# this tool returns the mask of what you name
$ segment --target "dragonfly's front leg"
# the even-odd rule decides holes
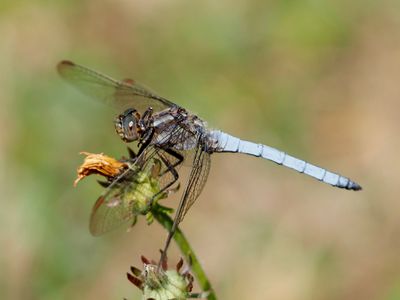
[[[147,108],[147,109],[143,114],[142,119],[146,119],[152,116],[153,110],[153,109],[151,106]]]
[[[153,127],[148,127],[148,128],[142,135],[138,144],[139,148],[138,155],[139,156],[145,151],[150,144],[153,138],[155,131]]]
[[[162,149],[160,148],[158,153],[157,154],[157,155],[164,164],[166,166],[166,170],[163,171],[158,174],[158,178],[160,178],[168,173],[170,173],[173,177],[163,188],[150,199],[148,204],[149,208],[151,208],[153,204],[155,199],[162,193],[167,192],[165,191],[171,192],[175,192],[179,187],[176,188],[171,190],[168,190],[172,185],[178,181],[179,177],[179,175],[176,169],[176,167],[180,165],[183,161],[183,156],[180,154],[170,149]],[[166,152],[178,160],[172,164],[168,158],[167,158],[163,152]]]
[[[145,111],[140,119],[140,124],[141,128],[143,131],[147,129],[150,124],[152,120],[153,110],[153,108],[152,107],[148,107],[146,111]]]

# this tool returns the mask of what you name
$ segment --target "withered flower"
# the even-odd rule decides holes
[[[87,152],[80,152],[80,154],[86,155],[83,163],[77,170],[78,176],[74,183],[75,187],[79,181],[88,176],[94,174],[105,176],[107,178],[113,178],[120,174],[120,173],[129,166],[125,163],[117,160],[102,153],[98,154],[91,153]]]
[[[128,280],[137,287],[142,290],[144,300],[154,299],[155,300],[169,300],[171,299],[182,300],[190,298],[198,298],[200,295],[191,293],[193,286],[194,277],[189,272],[189,266],[183,267],[183,260],[181,259],[174,269],[168,269],[166,258],[159,266],[155,261],[150,261],[142,255],[141,259],[143,263],[143,271],[131,266],[131,273],[127,273]],[[201,294],[202,298],[207,294]]]

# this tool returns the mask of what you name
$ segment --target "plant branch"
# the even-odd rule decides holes
[[[189,243],[182,231],[178,227],[175,232],[173,237],[186,261],[191,264],[191,270],[195,276],[201,288],[205,292],[209,292],[207,299],[210,300],[216,300],[217,298],[212,288],[211,284],[206,275],[201,265]],[[155,207],[151,210],[155,218],[163,227],[169,231],[171,230],[173,223],[172,219],[159,205],[155,205]]]

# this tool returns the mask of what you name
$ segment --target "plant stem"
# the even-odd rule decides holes
[[[209,292],[207,299],[210,300],[216,300],[217,298],[207,277],[201,265],[189,243],[182,231],[178,227],[175,232],[173,237],[186,261],[191,263],[191,270],[195,276],[203,292]],[[155,218],[163,227],[169,231],[172,229],[173,221],[169,215],[158,206],[153,208],[152,212]]]

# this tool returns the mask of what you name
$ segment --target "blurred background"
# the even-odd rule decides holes
[[[334,188],[269,162],[246,156],[227,154],[214,155],[208,184],[181,226],[192,243],[220,299],[380,299],[389,300],[400,299],[400,213],[398,168],[400,91],[400,6],[398,1],[346,1],[342,0],[304,1],[135,1],[131,0],[85,1],[3,1],[0,5],[0,201],[0,293],[3,299],[140,299],[140,292],[125,279],[130,265],[141,267],[140,254],[157,259],[167,233],[157,224],[148,227],[142,219],[129,234],[121,230],[96,238],[89,235],[88,224],[91,207],[101,191],[94,178],[85,179],[75,190],[72,186],[78,165],[83,161],[79,151],[102,152],[115,157],[125,154],[125,146],[114,132],[112,121],[117,112],[82,95],[59,78],[54,66],[62,59],[70,59],[116,78],[133,77],[168,98],[202,116],[210,125],[249,140],[267,144],[354,179],[365,188],[359,193]],[[172,265],[181,257],[174,245],[169,254]],[[174,206],[178,200],[170,198],[164,204]]]

